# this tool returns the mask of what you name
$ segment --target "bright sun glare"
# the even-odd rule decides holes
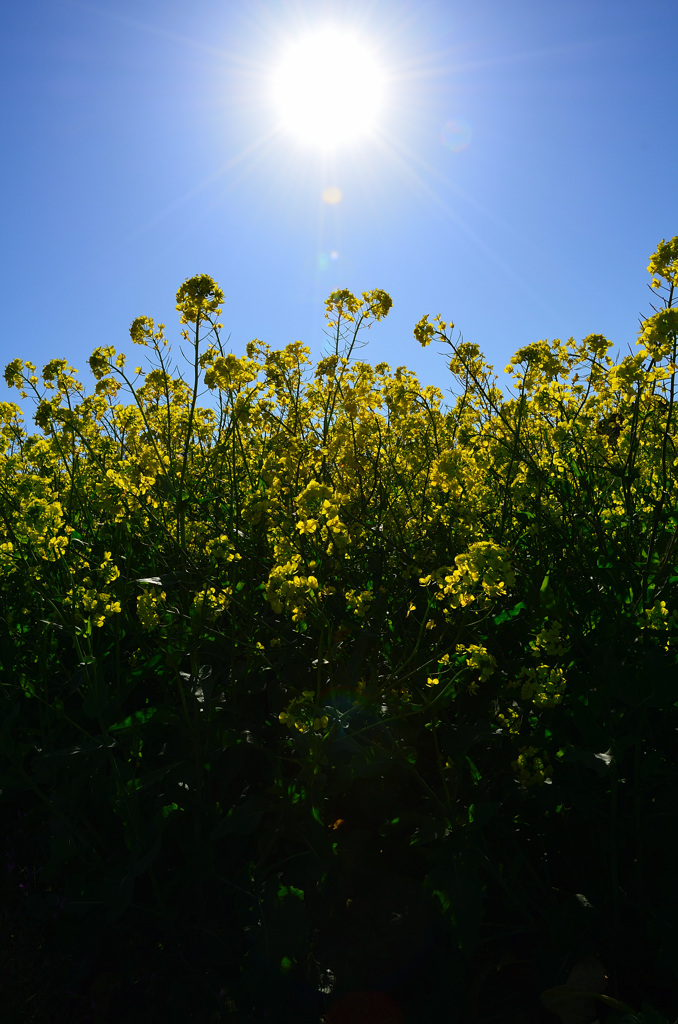
[[[304,35],[289,46],[272,77],[273,98],[280,112],[282,126],[302,141],[321,149],[330,150],[363,137],[373,129],[383,99],[384,76],[369,48],[354,35],[334,28],[327,28]]]

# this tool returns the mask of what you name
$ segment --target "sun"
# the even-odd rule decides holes
[[[363,138],[373,130],[383,101],[384,75],[369,47],[357,35],[335,28],[327,27],[304,35],[289,45],[273,73],[271,81],[273,100],[279,111],[281,126],[303,142],[322,150],[332,150]]]

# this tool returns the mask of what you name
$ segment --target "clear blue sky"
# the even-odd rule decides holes
[[[127,332],[132,319],[144,313],[164,322],[181,367],[174,296],[179,284],[196,273],[210,273],[225,291],[224,335],[238,355],[254,336],[278,347],[300,338],[317,358],[323,350],[323,299],[335,288],[388,290],[395,302],[389,319],[373,328],[360,358],[407,366],[444,390],[452,384],[443,357],[416,344],[411,329],[424,313],[454,320],[466,340],[476,342],[500,375],[517,347],[539,340],[604,333],[623,354],[635,346],[639,314],[649,313],[647,261],[660,239],[678,234],[678,136],[675,125],[677,0],[347,0],[343,3],[301,0],[20,0],[4,7],[0,61],[2,138],[2,368],[17,355],[41,366],[54,356],[68,359],[91,392],[93,383],[86,360],[96,346],[111,344],[128,354],[128,367],[142,361]],[[377,135],[328,159],[280,133],[264,84],[284,40],[329,20],[354,27],[375,50],[390,81]],[[468,145],[459,152],[444,143],[446,122],[464,122]],[[31,434],[33,406],[0,381],[0,398],[22,404]],[[331,185],[342,189],[343,200],[332,207],[322,202],[322,191]]]

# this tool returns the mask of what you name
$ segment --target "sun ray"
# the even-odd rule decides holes
[[[415,184],[418,190],[442,210],[492,261],[503,273],[506,277],[515,283],[521,290],[546,311],[552,312],[552,308],[545,302],[543,296],[529,285],[496,255],[495,251],[474,231],[467,225],[457,212],[452,209],[424,179],[411,167],[405,159],[398,154],[396,149],[389,145],[385,137],[376,136],[374,142],[388,157],[388,159],[399,165],[401,169]]]
[[[516,240],[526,245],[530,244],[529,240],[515,230],[514,226],[495,214],[457,184],[414,151],[403,143],[392,136],[382,132],[382,140],[389,146],[399,150],[402,158],[410,160],[456,193],[459,197]]]
[[[534,301],[547,308],[542,297],[497,256],[495,252],[430,182],[432,178],[523,244],[528,244],[514,229],[405,144],[376,123],[387,87],[396,88],[412,81],[459,74],[468,69],[527,60],[573,49],[573,45],[524,52],[479,61],[469,60],[469,46],[446,48],[398,61],[382,68],[368,45],[367,16],[347,29],[310,23],[299,14],[294,35],[269,15],[262,26],[274,47],[276,39],[281,59],[272,75],[270,57],[265,60],[171,32],[117,12],[100,10],[83,0],[73,0],[78,7],[224,60],[234,81],[246,82],[253,104],[271,105],[271,94],[266,91],[273,82],[280,121],[132,231],[113,248],[114,253],[157,226],[232,171],[241,171],[229,177],[227,191],[271,156],[281,171],[285,162],[291,166],[281,176],[294,175],[295,153],[291,152],[283,159],[285,134],[292,134],[315,147],[321,159],[325,188],[339,183],[336,151],[359,139],[369,142],[404,176],[412,190],[437,206],[503,273]],[[406,30],[405,22],[388,27],[391,41]],[[391,49],[383,34],[379,41],[384,53]],[[241,103],[241,96],[231,96],[229,106]],[[363,175],[370,165],[360,160]],[[366,105],[370,107],[369,117],[364,114]],[[287,83],[281,82],[287,68]],[[373,88],[372,100],[365,94]]]
[[[280,128],[275,128],[268,131],[223,164],[216,170],[187,190],[149,219],[136,227],[109,250],[114,253],[126,247],[130,242],[144,234],[161,223],[192,199],[224,176],[228,171],[241,164],[257,152],[257,159],[249,161],[243,169],[240,175],[229,182],[229,187],[232,187],[263,160],[272,147],[272,143],[280,136]]]
[[[111,9],[107,9],[79,0],[69,0],[69,6],[145,33],[200,51],[260,73],[262,65],[260,61],[247,57],[241,53],[201,41],[186,35],[170,31],[163,27],[149,23]]]

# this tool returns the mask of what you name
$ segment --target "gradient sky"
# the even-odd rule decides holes
[[[420,316],[440,313],[480,347],[506,387],[504,368],[517,348],[535,341],[602,333],[622,356],[635,348],[639,316],[650,313],[647,262],[660,240],[678,234],[678,136],[675,125],[675,81],[678,22],[677,0],[346,0],[342,3],[300,0],[19,0],[3,8],[0,64],[2,137],[2,368],[17,355],[41,366],[55,356],[69,359],[90,393],[94,384],[86,360],[96,346],[111,345],[127,353],[129,369],[145,361],[127,333],[132,320],[143,313],[163,322],[182,370],[174,293],[185,279],[200,272],[214,276],[226,294],[223,337],[238,355],[255,336],[278,348],[300,338],[318,359],[325,347],[323,301],[334,288],[386,289],[395,301],[388,319],[370,329],[360,359],[407,366],[445,391],[454,384],[435,345],[422,350],[411,333]],[[389,79],[385,106],[375,135],[328,158],[279,131],[266,85],[284,42],[329,22],[353,28],[373,48]],[[0,400],[21,404],[31,434],[33,405],[0,381]],[[342,202],[329,207],[321,198],[324,188],[341,188]],[[461,123],[463,136],[445,126]]]

